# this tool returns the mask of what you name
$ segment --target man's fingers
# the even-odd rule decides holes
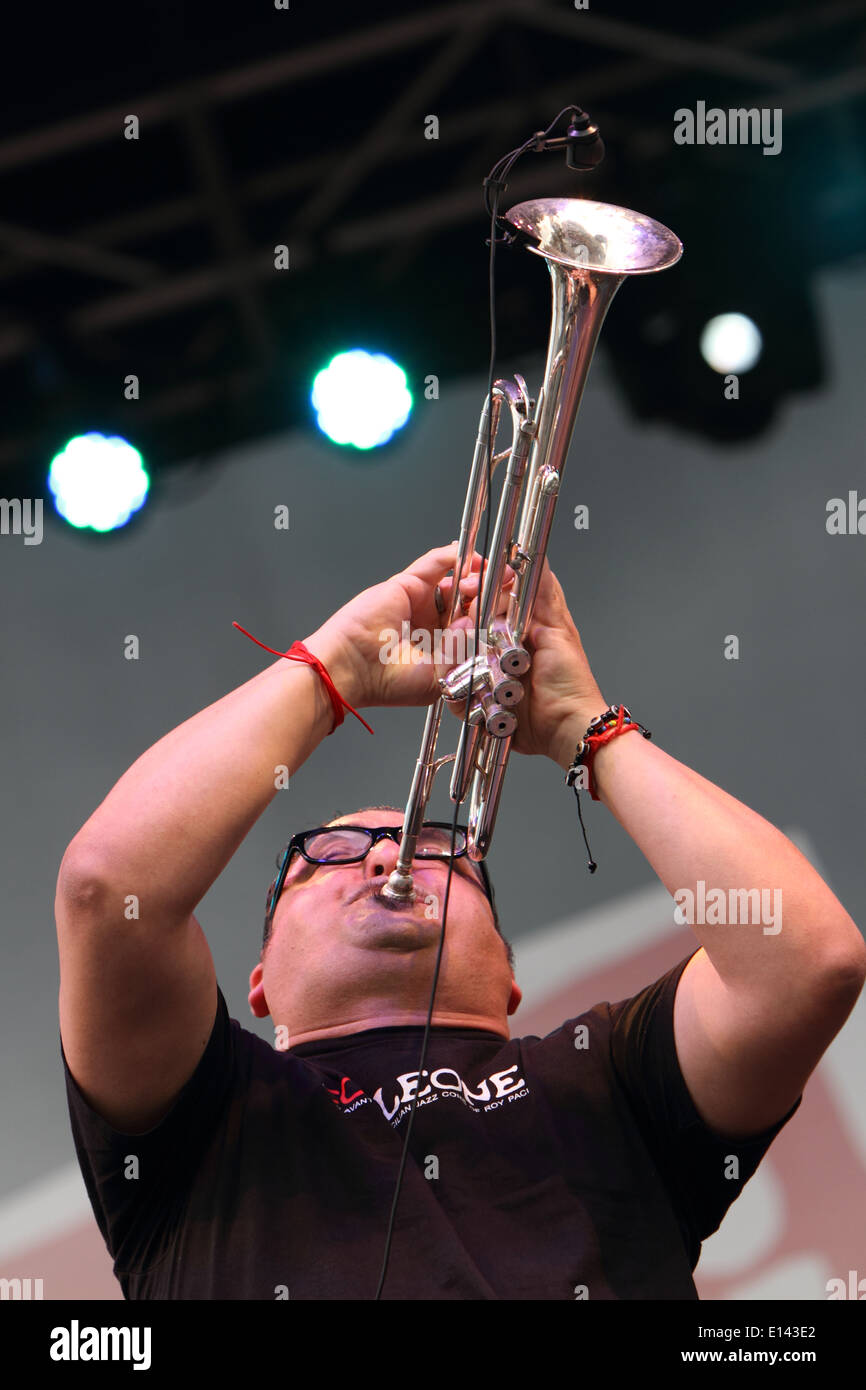
[[[404,572],[430,584],[438,582],[457,562],[459,551],[459,541],[453,541],[449,545],[432,549],[412,562]],[[476,551],[471,558],[470,571],[479,569],[482,556]]]
[[[477,570],[472,573],[466,574],[460,582],[461,593],[476,597],[482,585],[482,574]],[[514,570],[506,565],[503,578],[503,587],[510,587],[513,583],[516,576]],[[453,588],[455,577],[450,575],[440,580],[440,586],[443,592],[450,594]]]
[[[464,576],[460,584],[461,601],[457,606],[455,617],[476,614],[478,598],[482,582],[480,572]],[[441,581],[436,587],[439,597],[437,601],[437,611],[443,614],[450,609],[455,579],[449,576]],[[496,617],[504,613],[516,576],[511,567],[507,565],[497,606]]]
[[[444,575],[455,566],[459,553],[459,541],[453,541],[447,546],[434,548],[415,560],[404,572],[429,583],[441,582]],[[480,572],[483,558],[480,552],[475,550],[469,559],[468,566],[465,576],[467,580]],[[515,573],[510,566],[506,566],[506,575]],[[486,564],[490,565],[490,556]]]

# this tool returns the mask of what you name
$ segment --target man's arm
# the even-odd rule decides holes
[[[89,1104],[117,1130],[139,1134],[162,1119],[197,1065],[209,1038],[216,1012],[216,981],[210,949],[193,911],[276,793],[275,768],[284,764],[295,772],[332,728],[333,711],[322,681],[311,667],[284,658],[181,725],[148,750],[126,772],[68,847],[60,868],[55,906],[61,977],[59,1003],[61,1038],[69,1069]],[[353,691],[338,648],[311,637],[306,645],[324,662],[338,689],[352,703]],[[130,894],[138,899],[138,916],[126,917],[124,907]]]
[[[59,882],[77,895],[82,879],[111,885],[139,899],[139,921],[156,925],[187,920],[277,793],[276,768],[286,765],[292,773],[304,763],[333,725],[333,710],[321,677],[308,665],[282,657],[265,670],[165,735],[129,768],[71,842],[61,866]],[[324,663],[341,694],[349,681],[339,648],[310,637],[306,644]]]
[[[634,731],[615,737],[596,751],[592,768],[597,794],[631,837],[671,894],[719,890],[725,902],[750,903],[746,895],[768,890],[769,913],[756,922],[749,909],[746,921],[692,922],[700,947],[679,979],[674,1008],[674,1034],[681,1070],[696,1107],[709,1127],[736,1138],[767,1130],[790,1110],[824,1051],[851,1011],[866,977],[866,945],[855,923],[807,860],[780,830]],[[527,695],[519,707],[515,751],[549,756],[566,771],[590,721],[608,706],[591,669],[561,587],[545,558],[528,640],[533,652]],[[781,904],[781,930],[769,920]]]
[[[674,1032],[680,1067],[698,1111],[710,1127],[732,1137],[759,1133],[779,1120],[793,1105],[818,1061],[850,1013],[866,979],[866,945],[856,924],[801,852],[771,823],[635,732],[612,739],[594,754],[593,773],[597,794],[635,842],[672,896],[686,889],[698,896],[700,879],[709,890],[721,889],[726,913],[717,923],[690,922],[701,947],[682,974],[675,1001]],[[582,709],[564,729],[554,751],[556,762],[566,771],[590,719],[603,707]],[[762,902],[769,910],[758,921],[751,906],[746,921],[730,921],[729,905]],[[744,896],[750,890],[766,890],[762,899]]]

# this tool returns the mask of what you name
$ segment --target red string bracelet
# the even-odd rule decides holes
[[[652,737],[651,732],[633,718],[626,706],[612,705],[603,714],[591,720],[586,732],[577,745],[575,758],[566,773],[565,781],[574,791],[578,815],[589,858],[587,867],[592,874],[599,867],[592,859],[581,812],[580,799],[576,783],[581,766],[586,766],[589,782],[588,789],[593,800],[601,800],[596,792],[592,772],[592,762],[598,749],[613,738],[635,729],[648,739]]]
[[[589,788],[591,797],[594,801],[600,799],[596,793],[592,769],[593,758],[599,748],[617,736],[634,730],[639,732],[641,728],[635,723],[623,724],[623,710],[621,706],[617,724],[603,733],[589,736],[583,739],[589,750],[585,763],[589,776]]]
[[[576,756],[566,774],[566,782],[573,787],[577,796],[577,789],[574,785],[580,765],[587,768],[589,783],[588,789],[593,800],[599,800],[592,775],[592,762],[598,749],[616,736],[636,730],[649,740],[652,733],[632,717],[627,707],[618,705],[608,706],[604,714],[595,718],[590,722],[587,731],[577,745]]]
[[[344,708],[354,714],[371,734],[375,733],[359,713],[339,694],[324,665],[302,642],[296,640],[286,652],[279,652],[256,639],[237,622],[233,622],[233,626],[242,632],[263,649],[276,655],[308,664],[316,670],[324,682],[332,704],[335,720],[331,733],[345,721]]]

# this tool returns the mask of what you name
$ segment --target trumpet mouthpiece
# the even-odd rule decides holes
[[[381,890],[381,897],[389,902],[402,904],[414,902],[416,895],[414,891],[412,875],[395,869]]]

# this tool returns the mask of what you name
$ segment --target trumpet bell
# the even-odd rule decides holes
[[[584,199],[535,199],[515,205],[505,215],[505,219],[535,243],[527,248],[558,265],[621,276],[653,272],[667,268],[679,260],[683,251],[682,243],[672,231],[660,223],[634,210]]]

